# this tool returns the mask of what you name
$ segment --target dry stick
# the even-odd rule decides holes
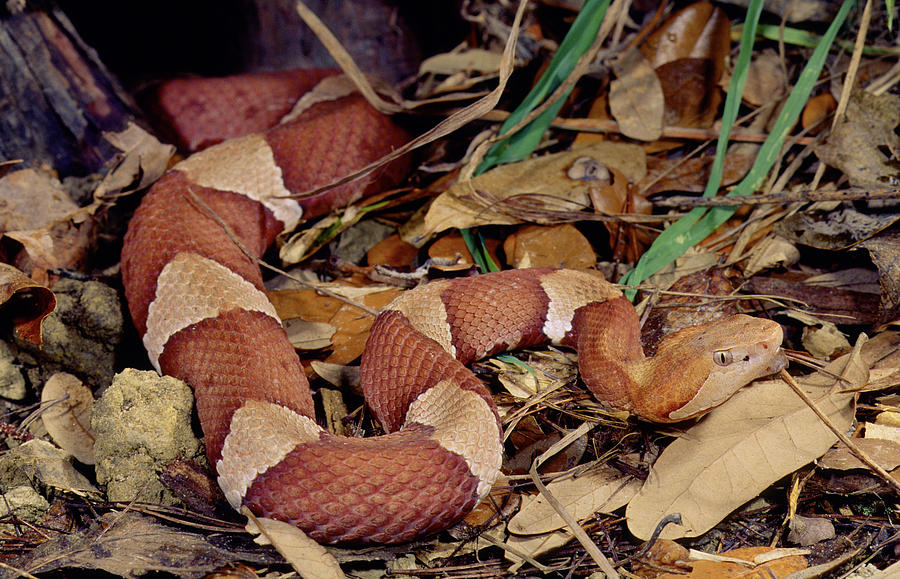
[[[377,315],[377,311],[367,306],[330,290],[302,280],[282,269],[271,265],[253,255],[244,245],[228,224],[223,221],[192,189],[188,188],[187,192],[193,202],[197,204],[218,224],[245,255],[259,266],[283,275],[302,286],[338,300],[357,308],[373,316]]]
[[[501,541],[486,533],[478,536],[477,538],[485,541],[495,546],[500,548],[530,564],[543,573],[547,573],[556,570],[541,563],[522,550]]]
[[[467,107],[449,116],[425,133],[392,152],[360,169],[332,182],[290,197],[304,197],[318,194],[367,175],[376,169],[402,156],[410,151],[435,141],[448,135],[472,121],[483,117],[496,107],[513,70],[516,43],[527,0],[521,0],[511,29],[511,33],[504,50],[500,65],[498,84],[490,93]],[[304,17],[301,7],[297,12]],[[368,85],[363,76],[362,83]]]
[[[533,482],[538,490],[566,523],[575,536],[594,561],[606,575],[607,579],[618,579],[619,575],[609,561],[574,518],[558,500],[549,491],[541,480],[537,470],[544,462],[572,443],[576,439],[590,431],[596,424],[585,422],[576,429],[572,431],[534,460],[529,471]]]
[[[583,118],[557,118],[550,124],[554,128],[579,132],[620,133],[619,125],[615,120]],[[699,128],[672,126],[667,126],[662,128],[662,138],[668,138],[698,140],[708,140],[717,138],[719,134],[716,130]],[[757,143],[764,143],[769,134],[745,130],[736,130],[729,134],[729,141]],[[495,110],[483,117],[484,120],[503,122],[511,113],[501,110]],[[814,137],[803,137],[797,140],[797,144],[806,145],[813,142]]]
[[[844,81],[839,101],[836,108],[832,122],[831,130],[832,133],[843,117],[849,102],[852,90],[856,82],[856,78],[871,18],[871,0],[867,0],[862,14],[851,60]],[[811,184],[811,188],[817,188],[826,168],[824,161],[818,167]]]
[[[787,204],[799,202],[836,201],[850,201],[900,198],[900,188],[892,188],[876,190],[857,188],[851,188],[844,190],[815,190],[783,191],[775,193],[738,197],[705,197],[675,196],[653,202],[655,206],[664,207],[686,207],[707,206],[711,207],[774,204]]]
[[[351,56],[323,22],[303,2],[298,0],[295,7],[297,12],[301,18],[310,28],[347,76],[353,81],[357,88],[364,97],[373,107],[382,112],[387,114],[402,112],[404,108],[396,104],[383,100],[372,87],[365,75],[357,65]]]
[[[896,491],[900,492],[900,482],[895,479],[884,469],[880,466],[839,429],[817,406],[813,400],[806,394],[795,380],[784,368],[780,373],[781,377],[795,392],[813,411],[819,418],[838,438],[841,442],[847,446],[851,453],[864,463],[880,478]]]
[[[9,570],[15,573],[19,576],[24,577],[28,579],[39,579],[35,576],[22,569],[17,568],[10,565],[6,563],[0,562],[0,568]]]

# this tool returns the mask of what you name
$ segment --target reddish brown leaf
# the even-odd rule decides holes
[[[53,293],[47,288],[33,281],[16,268],[6,264],[0,264],[0,304],[4,304],[4,316],[10,318],[15,329],[18,338],[39,345],[41,344],[41,325],[44,318],[56,308],[56,299]]]

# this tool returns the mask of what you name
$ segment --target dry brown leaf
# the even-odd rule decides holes
[[[778,54],[773,49],[766,49],[754,55],[750,65],[742,99],[752,105],[759,106],[777,101],[787,92],[788,82]]]
[[[348,388],[352,389],[356,394],[362,396],[362,392],[360,384],[360,379],[359,366],[351,366],[340,364],[328,363],[315,360],[311,360],[310,365],[317,375],[339,389]]]
[[[127,190],[135,190],[147,187],[159,179],[168,168],[168,163],[175,150],[174,146],[162,143],[152,134],[133,122],[129,122],[125,129],[115,133],[111,132],[103,133],[106,141],[121,151],[116,166],[106,174],[101,182],[94,190],[94,198],[101,202],[110,195],[115,195]]]
[[[714,76],[713,61],[705,58],[684,58],[662,65],[655,70],[664,96],[665,106],[663,121],[666,126],[695,127],[707,128],[712,127],[717,115],[722,98],[722,94],[718,87],[718,78]]]
[[[535,459],[559,442],[568,433],[564,432],[554,432],[547,434],[540,433],[537,439],[519,449],[514,455],[504,462],[504,472],[511,474],[524,474],[528,472]],[[575,467],[581,460],[587,447],[587,438],[582,436],[571,443],[562,451],[540,465],[540,473],[565,472]]]
[[[654,465],[642,489],[629,505],[626,514],[630,531],[639,538],[648,539],[661,519],[668,514],[681,513],[682,525],[669,524],[661,535],[666,538],[694,537],[703,534],[732,512],[780,478],[824,454],[836,440],[835,436],[782,380],[770,380],[756,383],[739,391],[734,397],[702,419],[666,448]],[[800,383],[821,409],[840,429],[845,430],[853,420],[855,393],[842,391],[828,394],[834,380],[822,373],[805,376]],[[847,388],[857,387],[867,382],[868,370],[858,357],[847,355],[828,365],[826,371],[840,375],[849,361]]]
[[[665,104],[664,93],[659,79],[650,64],[639,50],[632,48],[623,52],[611,65],[616,78],[610,83],[609,104],[611,113],[617,122],[623,135],[634,139],[645,141],[656,141],[662,133]]]
[[[56,299],[52,291],[42,285],[35,282],[11,265],[0,263],[0,303],[3,307],[4,317],[9,316],[18,338],[39,345],[41,344],[41,326],[44,318],[56,308]]]
[[[644,555],[636,559],[632,567],[632,572],[635,576],[648,579],[654,579],[668,570],[675,572],[686,573],[690,571],[690,551],[674,541],[667,539],[659,539],[653,543]]]
[[[654,68],[680,59],[693,58],[710,59],[713,63],[713,78],[720,78],[725,69],[725,63],[729,52],[730,38],[730,24],[724,11],[707,2],[696,2],[674,14],[642,44],[641,50]]]
[[[331,340],[333,351],[324,361],[340,364],[347,364],[359,357],[364,349],[370,328],[374,320],[374,316],[352,305],[333,297],[320,295],[314,290],[276,290],[267,293],[281,319],[300,318],[309,322],[324,322],[338,329]],[[354,288],[331,285],[328,290],[348,292],[350,298],[371,308],[376,310],[386,305],[401,293],[399,289],[379,287]]]
[[[419,74],[428,74],[451,75],[461,72],[495,73],[499,71],[502,54],[478,48],[473,48],[457,52],[441,53],[426,59],[420,64]]]
[[[515,554],[514,551],[522,553],[532,558],[535,558],[558,549],[570,541],[574,536],[572,533],[565,530],[559,530],[554,532],[531,536],[526,536],[510,535],[504,544],[511,549],[505,552],[505,559],[518,563],[522,563],[523,559]],[[514,573],[515,569],[509,570]]]
[[[643,182],[637,185],[647,195],[670,191],[702,192],[709,177],[709,171],[713,160],[712,156],[685,158],[671,158],[654,155],[647,158],[648,172]],[[747,172],[755,159],[756,149],[735,145],[728,147],[722,179],[722,185],[730,185],[741,179]],[[644,183],[649,184],[644,191]]]
[[[744,269],[744,275],[749,277],[766,269],[781,267],[787,268],[800,260],[800,253],[795,244],[778,235],[769,235],[754,246]]]
[[[249,510],[243,507],[241,512],[248,517],[247,531],[252,534],[259,535],[254,541],[261,545],[271,544],[304,579],[343,579],[345,576],[337,561],[325,548],[314,541],[298,528],[288,523],[268,518],[254,516]]]
[[[827,540],[835,538],[835,529],[833,524],[829,519],[820,517],[807,517],[796,515],[791,518],[789,525],[790,531],[788,537],[789,542],[805,547]]]
[[[428,256],[432,259],[445,259],[451,261],[456,260],[455,265],[467,267],[474,265],[474,260],[462,236],[459,232],[450,232],[436,240],[428,249]],[[500,240],[490,237],[486,237],[484,241],[488,253],[496,264],[502,263],[499,257],[498,250],[500,246]]]
[[[95,523],[73,532],[60,534],[54,539],[43,543],[16,560],[15,568],[31,575],[16,573],[20,576],[48,576],[58,569],[61,574],[72,574],[74,569],[79,570],[83,576],[98,576],[137,577],[149,574],[188,577],[202,576],[234,561],[246,558],[252,561],[256,557],[239,547],[226,549],[215,546],[201,535],[165,525],[152,518],[130,511],[115,510],[97,517]]]
[[[544,156],[497,167],[467,182],[458,182],[434,200],[425,217],[425,236],[453,228],[464,228],[493,224],[515,225],[521,221],[505,210],[511,203],[528,201],[528,209],[546,211],[580,211],[590,206],[589,190],[594,185],[593,181],[569,178],[568,173],[572,165],[583,157],[591,157],[601,164],[621,171],[631,183],[638,183],[646,173],[645,155],[640,146],[622,143],[596,142],[561,153]]]
[[[803,129],[808,129],[817,123],[825,121],[829,116],[833,114],[837,107],[837,102],[830,92],[824,92],[809,99],[805,106],[801,116],[801,125]],[[811,130],[813,134],[817,134],[826,127],[822,124],[816,128]]]
[[[588,269],[596,263],[596,255],[586,237],[572,223],[553,226],[526,225],[508,236],[503,245],[504,252],[508,263],[516,268],[551,267],[557,268]]]
[[[633,477],[625,475],[613,467],[603,465],[580,476],[555,481],[546,484],[547,488],[559,501],[575,519],[581,521],[597,513],[610,513],[623,506],[638,492],[641,482]],[[540,493],[526,498],[520,511],[510,521],[508,525],[509,532],[522,535],[533,535],[555,531],[564,527],[566,523],[558,513]]]
[[[837,124],[826,142],[815,147],[816,154],[823,162],[844,172],[853,187],[883,187],[892,180],[900,179],[900,171],[884,151],[900,150],[900,139],[894,131],[900,122],[900,99],[894,94],[873,95],[864,91],[853,91],[844,119]]]
[[[900,428],[891,424],[866,422],[865,425],[865,439],[881,440],[893,442],[896,444],[900,445]]]
[[[503,485],[496,485],[490,492],[471,512],[464,517],[463,522],[473,528],[481,528],[491,523],[495,524],[499,523],[518,509],[522,499],[520,493],[514,492],[512,487]],[[498,513],[497,505],[502,512]]]
[[[418,254],[418,248],[411,244],[401,239],[399,235],[395,233],[380,241],[370,248],[366,254],[368,265],[381,265],[397,269],[408,268],[412,267]]]
[[[71,200],[56,177],[47,171],[36,169],[25,169],[9,173],[0,179],[0,199],[2,203],[0,214],[0,232],[19,231],[28,231],[48,228],[58,221],[65,220],[78,210],[78,206]]]
[[[37,282],[46,285],[50,280],[49,270],[57,268],[76,267],[84,257],[92,241],[93,221],[84,219],[88,214],[73,203],[55,175],[40,169],[26,169],[7,174],[0,179],[0,233],[18,242],[24,248],[15,255],[10,255],[7,261],[26,272]]]
[[[95,436],[91,428],[90,419],[94,401],[92,392],[75,376],[61,371],[50,377],[44,385],[41,395],[41,404],[45,409],[41,415],[43,423],[54,442],[84,464],[91,465],[95,463],[93,452]]]
[[[289,319],[283,319],[283,325],[288,336],[289,340],[294,348],[300,350],[314,350],[326,348],[331,345],[333,337],[337,329],[331,324],[324,322],[314,322],[308,321],[298,318],[291,318]]]

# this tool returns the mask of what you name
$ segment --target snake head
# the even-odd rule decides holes
[[[657,376],[663,367],[675,369],[670,378],[671,386],[666,388],[667,393],[657,397],[658,407],[637,413],[654,421],[675,422],[701,416],[724,402],[741,388],[756,379],[777,372],[788,364],[781,346],[783,335],[781,326],[774,321],[743,315],[735,316],[708,324],[686,328],[669,336],[661,342],[654,358]]]

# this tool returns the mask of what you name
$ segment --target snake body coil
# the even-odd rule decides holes
[[[405,134],[356,95],[314,105],[297,120],[259,134],[226,141],[187,158],[159,181],[146,196],[129,226],[122,257],[123,280],[133,320],[158,371],[186,380],[194,389],[209,456],[228,501],[237,509],[244,503],[258,514],[292,522],[322,543],[390,543],[406,541],[447,528],[471,510],[488,492],[499,473],[502,459],[502,430],[489,392],[464,364],[509,348],[551,343],[577,348],[584,381],[602,401],[652,420],[675,421],[703,414],[752,379],[783,366],[779,325],[745,316],[675,334],[661,344],[658,356],[644,359],[638,339],[638,321],[633,309],[614,286],[589,273],[566,270],[521,270],[427,284],[398,298],[376,318],[360,369],[368,404],[389,434],[368,440],[331,435],[317,425],[310,389],[297,357],[263,288],[260,271],[230,235],[259,257],[281,231],[396,180],[404,169],[396,166],[367,181],[348,184],[319,197],[294,200],[286,197],[328,182],[372,161],[404,142]]]

